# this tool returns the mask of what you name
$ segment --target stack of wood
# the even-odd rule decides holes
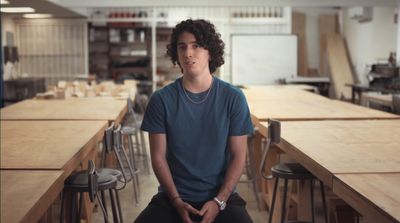
[[[124,85],[117,85],[112,81],[105,81],[98,84],[94,82],[90,85],[83,81],[73,81],[75,82],[59,81],[57,86],[48,85],[47,91],[43,93],[39,93],[36,95],[36,99],[68,99],[73,97],[77,98],[100,97],[110,97],[126,99],[130,96],[134,96],[136,92],[136,86],[137,82],[134,80],[125,81]]]

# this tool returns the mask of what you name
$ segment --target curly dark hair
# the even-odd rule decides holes
[[[211,75],[215,72],[217,68],[224,64],[224,49],[225,45],[221,38],[221,34],[217,33],[213,24],[208,21],[201,19],[197,20],[187,19],[187,20],[180,22],[173,30],[171,37],[170,42],[167,46],[167,54],[171,59],[171,60],[174,65],[178,64],[180,66],[178,59],[177,44],[180,34],[184,32],[188,32],[194,35],[196,39],[197,44],[202,47],[208,50],[210,57],[209,68]]]

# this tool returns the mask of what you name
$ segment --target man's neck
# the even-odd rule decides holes
[[[213,81],[213,78],[211,74],[207,74],[209,75],[194,76],[184,75],[182,81],[183,79],[183,85],[185,89],[193,93],[198,93],[203,92],[210,88]]]

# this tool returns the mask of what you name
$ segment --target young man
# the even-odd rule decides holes
[[[152,96],[148,105],[141,129],[149,132],[152,166],[160,184],[158,194],[154,196],[148,206],[136,219],[135,223],[173,223],[182,222],[186,223],[195,222],[207,223],[211,222],[220,223],[248,223],[252,222],[245,208],[245,201],[234,191],[242,172],[245,164],[247,145],[247,137],[253,130],[247,103],[242,92],[236,88],[212,75],[223,63],[224,44],[212,24],[204,20],[193,20],[189,19],[178,24],[173,31],[170,43],[167,47],[167,53],[171,58],[172,62],[180,66],[183,76],[171,84],[155,92]]]

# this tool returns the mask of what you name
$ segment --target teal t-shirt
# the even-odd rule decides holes
[[[249,109],[244,95],[239,89],[213,76],[213,83],[211,89],[200,93],[193,93],[183,90],[181,78],[154,93],[151,97],[144,116],[141,129],[150,133],[165,133],[167,140],[167,152],[166,157],[176,187],[182,199],[195,202],[203,202],[216,196],[223,182],[229,160],[229,136],[237,136],[251,134],[253,130]],[[163,191],[162,185],[158,190]]]

